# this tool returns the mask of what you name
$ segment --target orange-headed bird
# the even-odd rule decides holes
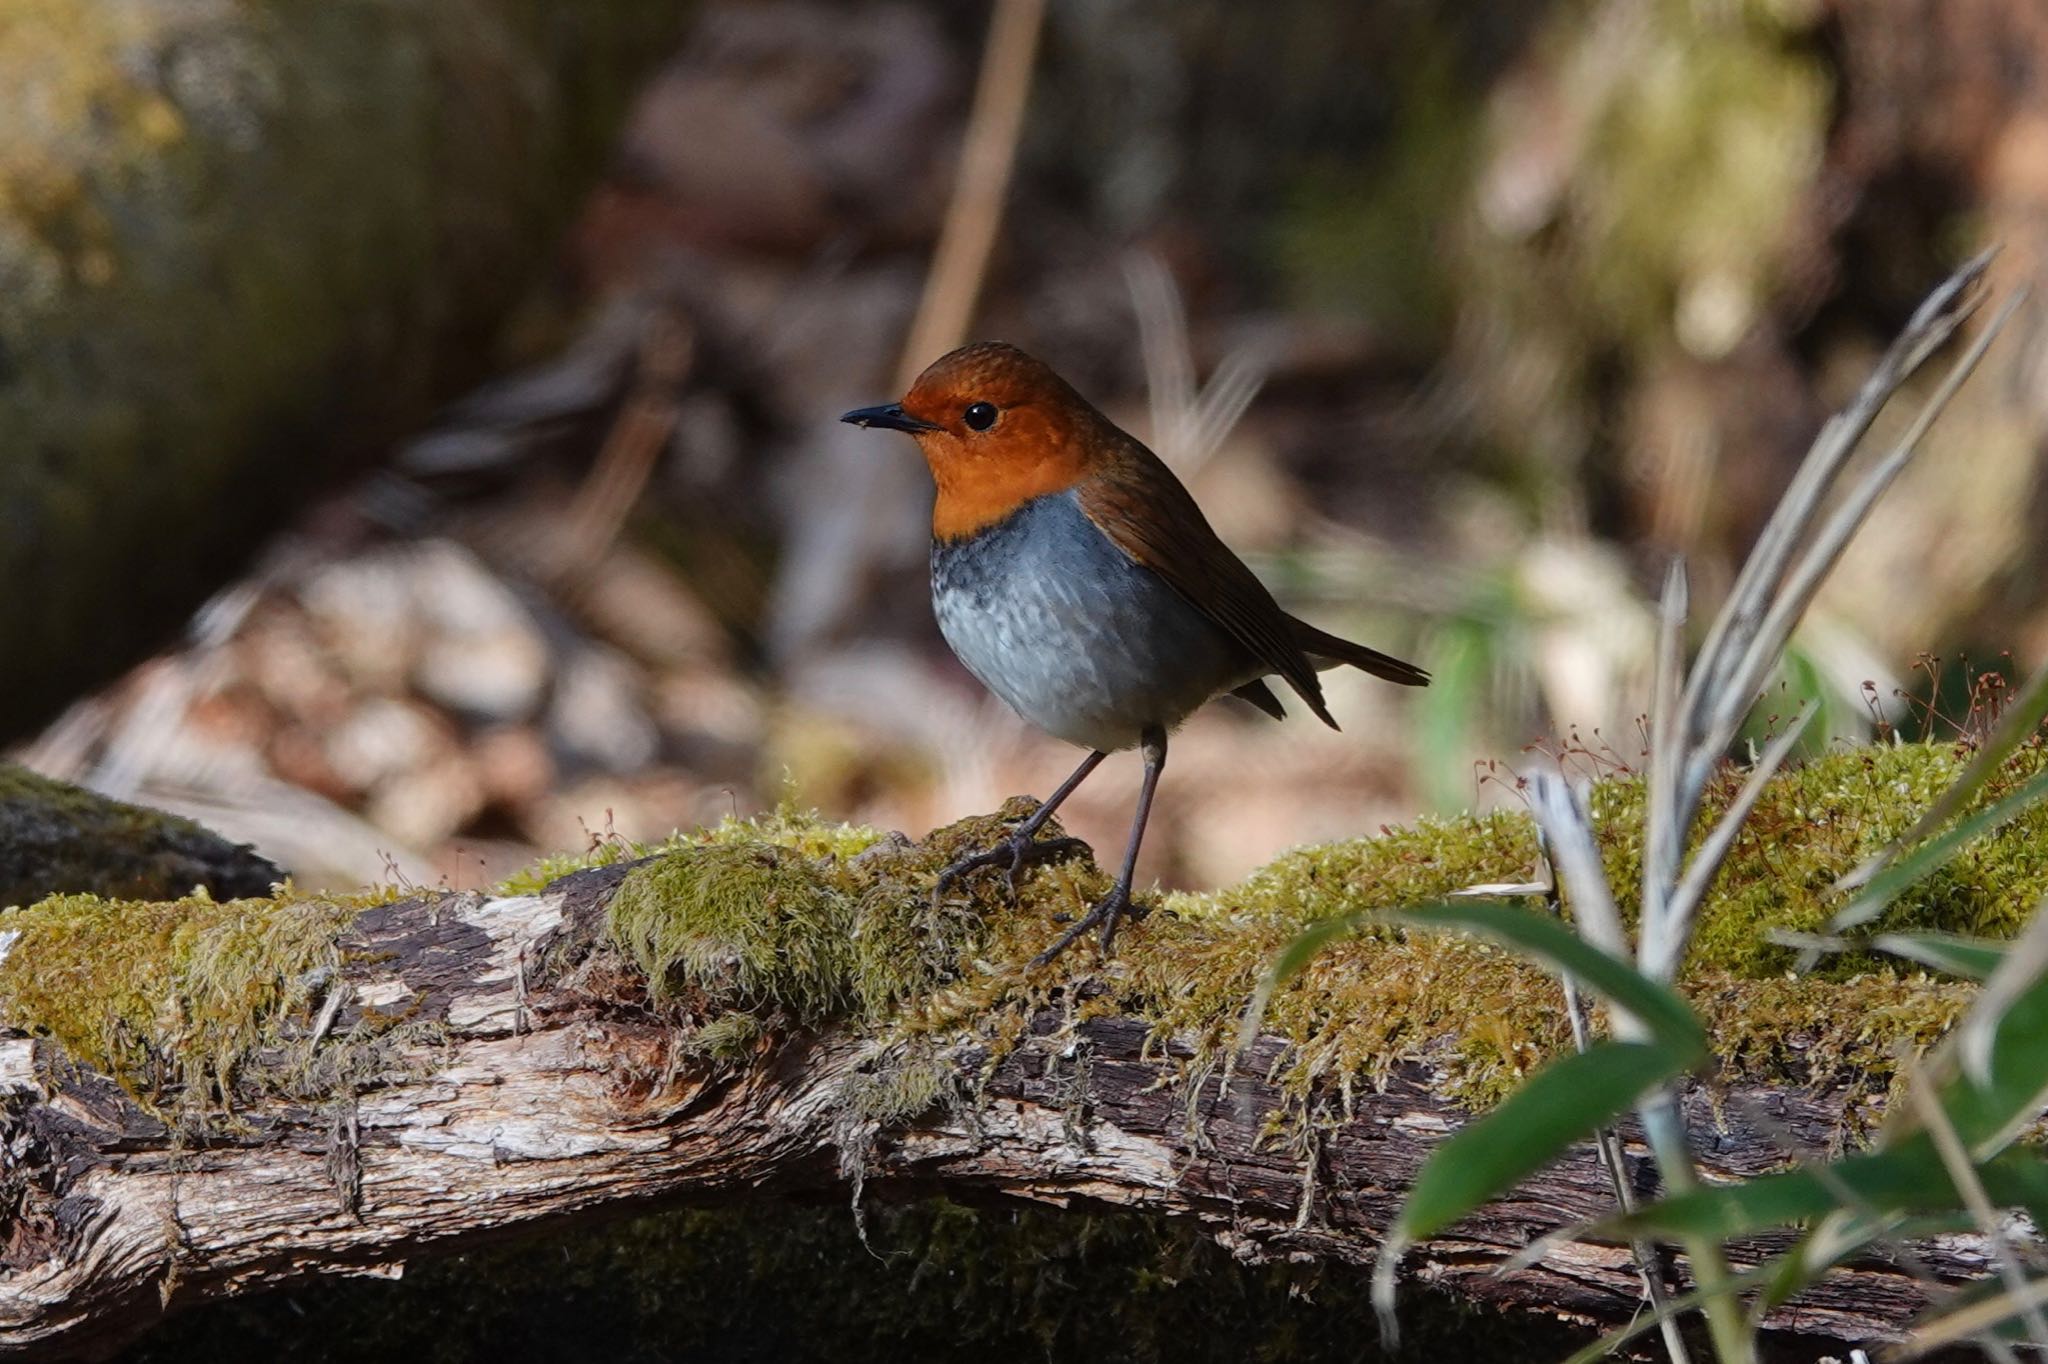
[[[1020,868],[1075,850],[1075,839],[1036,841],[1040,827],[1110,752],[1142,746],[1144,778],[1120,873],[1112,891],[1034,961],[1041,966],[1098,924],[1105,954],[1129,902],[1136,859],[1172,729],[1213,696],[1231,692],[1279,719],[1285,712],[1263,679],[1276,674],[1332,729],[1316,671],[1345,663],[1403,685],[1426,685],[1427,672],[1292,618],[1213,530],[1182,483],[1154,453],[1114,424],[1048,367],[1008,343],[982,342],[956,349],[928,367],[900,403],[850,411],[842,421],[909,432],[922,450],[936,483],[930,577],[936,616],[945,639],[969,671],[1029,722],[1090,752],[1071,776],[997,847],[956,862],[941,875],[937,891],[979,868],[1006,865],[1012,887]]]

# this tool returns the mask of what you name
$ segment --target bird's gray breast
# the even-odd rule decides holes
[[[1007,518],[962,541],[933,543],[932,580],[935,611],[942,633],[968,670],[1026,719],[1058,737],[1092,749],[1112,750],[1133,746],[1149,726],[1171,727],[1212,696],[1263,672],[1230,637],[1152,572],[1125,556],[1085,515],[1071,491],[1033,499]]]

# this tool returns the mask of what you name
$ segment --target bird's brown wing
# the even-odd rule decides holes
[[[1180,480],[1149,450],[1127,437],[1112,459],[1103,460],[1077,488],[1082,512],[1125,554],[1157,575],[1287,683],[1325,724],[1338,728],[1326,707],[1315,669],[1297,639],[1296,624],[1243,562],[1217,536]]]

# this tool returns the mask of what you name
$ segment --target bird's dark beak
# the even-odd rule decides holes
[[[841,421],[866,428],[880,427],[915,434],[944,429],[938,425],[909,415],[900,404],[891,404],[851,410],[842,415]]]

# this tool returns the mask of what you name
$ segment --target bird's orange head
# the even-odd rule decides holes
[[[952,351],[926,368],[900,403],[854,410],[841,417],[847,423],[906,431],[916,439],[937,483],[932,532],[941,541],[962,538],[1000,520],[1031,499],[1072,487],[1124,439],[1114,426],[1050,368],[1007,342],[979,342]]]

